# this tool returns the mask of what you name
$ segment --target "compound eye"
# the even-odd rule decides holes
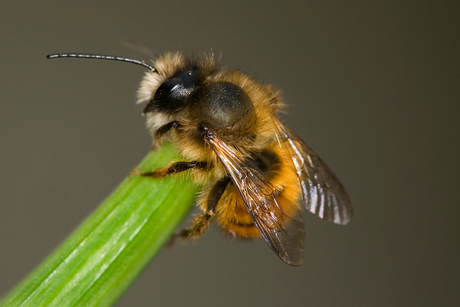
[[[167,98],[182,85],[183,81],[179,78],[174,78],[166,81],[161,84],[156,91],[153,100],[158,102],[163,100]]]

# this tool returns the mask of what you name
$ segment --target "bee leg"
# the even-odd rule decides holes
[[[207,204],[206,209],[207,207],[207,212],[214,214],[215,213],[215,209],[225,190],[227,186],[230,181],[230,177],[229,176],[225,176],[215,183],[208,195],[207,200]]]
[[[182,125],[177,121],[173,121],[164,125],[157,129],[154,135],[154,139],[156,140],[156,143],[161,143],[161,140],[164,135],[170,130],[173,128],[178,128]]]
[[[175,241],[178,237],[183,240],[194,239],[199,238],[208,229],[211,219],[214,214],[213,212],[206,212],[196,216],[192,224],[189,228],[186,228],[177,233],[172,235],[170,239],[166,245],[169,248],[173,246]]]
[[[177,234],[172,237],[168,245],[172,245],[175,238],[178,237],[185,240],[190,239],[195,239],[201,236],[208,229],[211,219],[215,214],[215,209],[230,180],[229,176],[225,176],[217,182],[214,185],[208,195],[207,200],[206,212],[197,216],[194,221],[191,227],[184,229]]]
[[[194,239],[198,238],[203,235],[206,230],[208,229],[211,219],[214,214],[213,212],[206,212],[204,213],[196,216],[191,227],[182,230],[177,234],[173,236],[177,237],[176,236],[181,238],[185,240],[190,239]]]
[[[161,178],[181,172],[190,169],[201,169],[206,170],[211,168],[211,165],[209,163],[201,161],[192,161],[190,162],[176,162],[172,163],[166,167],[149,172],[142,172],[138,170],[134,169],[130,174],[136,174],[142,176],[148,177]]]

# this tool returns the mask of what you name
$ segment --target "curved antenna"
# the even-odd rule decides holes
[[[117,56],[107,55],[93,54],[71,53],[56,53],[58,54],[53,54],[47,55],[47,59],[62,58],[68,57],[73,58],[71,57],[76,58],[99,59],[119,61],[120,61],[132,63],[143,66],[147,68],[152,72],[158,73],[158,72],[155,68],[155,67],[149,65],[141,61],[129,58]]]

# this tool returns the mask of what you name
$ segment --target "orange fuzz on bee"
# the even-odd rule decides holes
[[[123,61],[141,65],[149,69],[141,83],[138,93],[139,103],[145,104],[144,115],[156,145],[160,146],[165,138],[169,139],[186,161],[171,162],[167,167],[143,173],[135,171],[139,176],[166,177],[187,171],[193,180],[204,185],[196,203],[204,212],[197,216],[191,227],[180,232],[178,236],[185,239],[200,237],[207,229],[211,220],[215,220],[225,233],[239,238],[253,238],[262,236],[271,249],[286,263],[295,266],[301,265],[304,257],[304,225],[300,211],[302,204],[311,212],[323,219],[337,224],[346,225],[352,218],[352,208],[347,192],[338,178],[318,156],[288,128],[282,124],[277,115],[283,105],[279,92],[274,85],[263,85],[241,71],[222,69],[212,55],[194,55],[186,56],[179,52],[165,54],[155,57],[154,67],[137,60],[116,56],[70,53],[49,55],[48,58],[70,57],[102,59]]]

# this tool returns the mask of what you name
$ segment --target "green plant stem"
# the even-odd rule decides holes
[[[182,178],[153,179],[135,175],[126,179],[106,201],[55,251],[29,276],[1,301],[0,306],[110,306],[115,303],[148,263],[168,240],[193,203],[199,187]],[[179,159],[175,150],[170,144],[165,144],[161,150],[149,153],[136,169],[147,171],[163,167],[174,159]]]

